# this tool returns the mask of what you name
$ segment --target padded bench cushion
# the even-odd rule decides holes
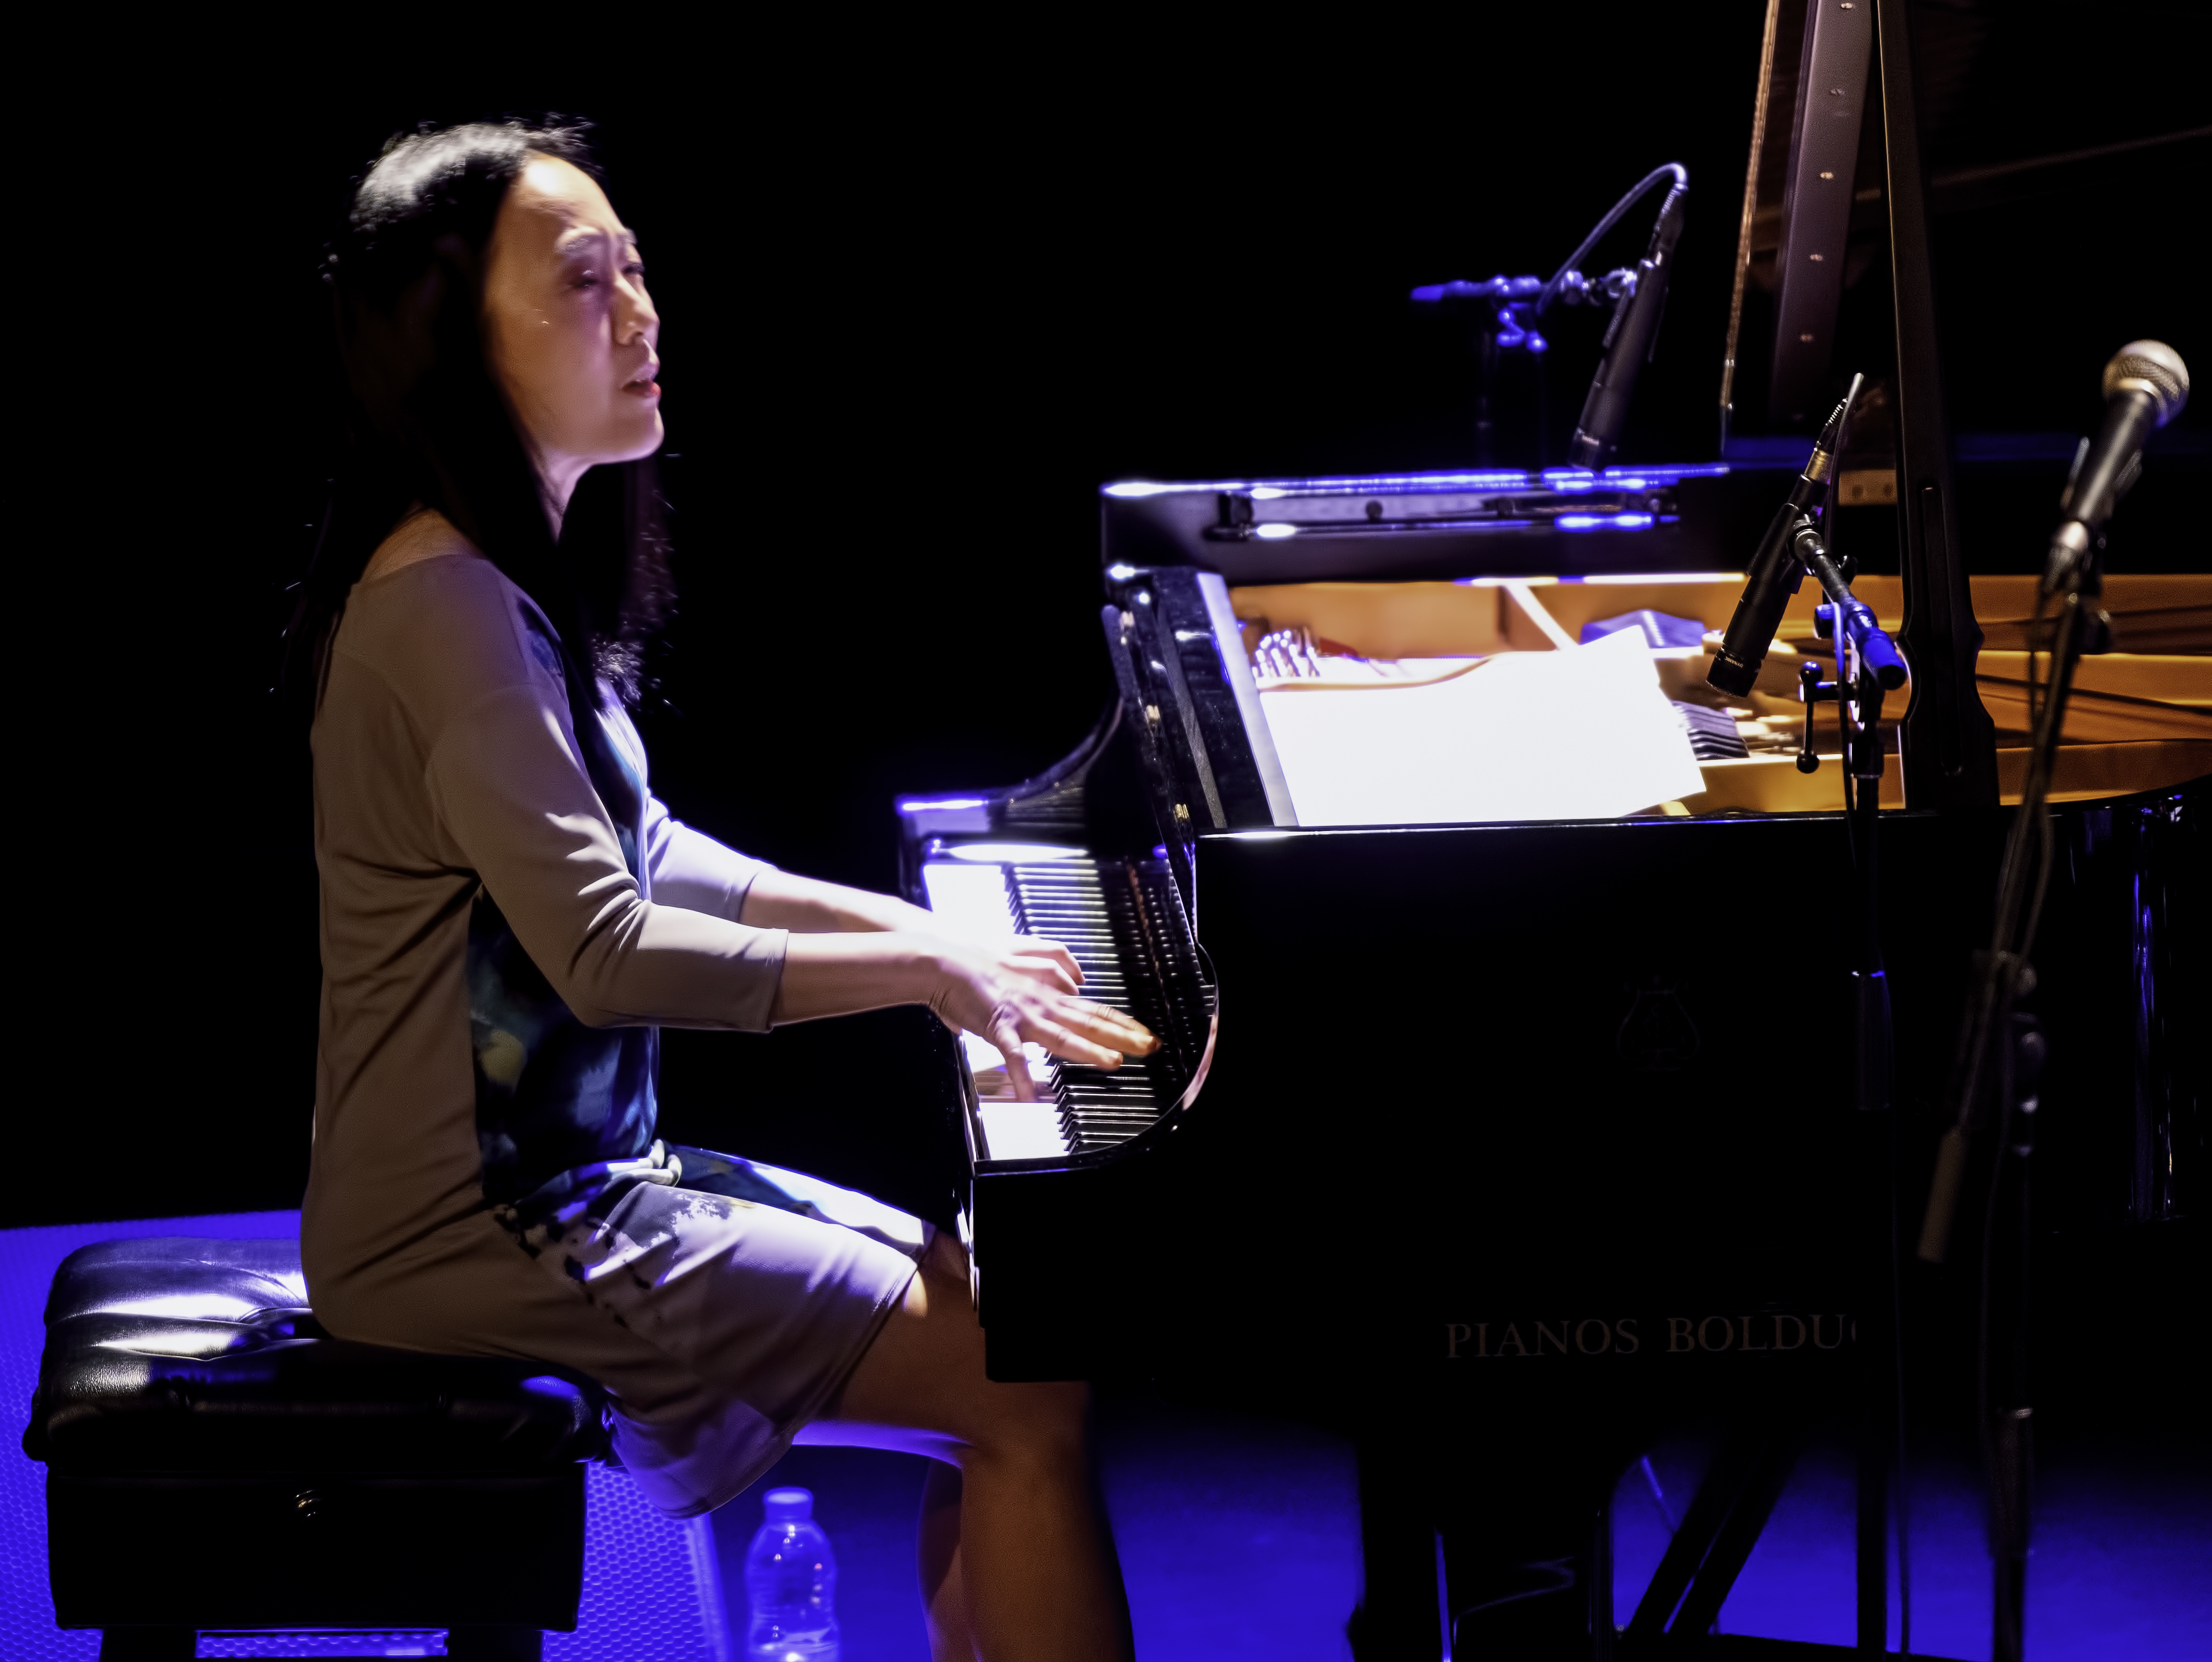
[[[47,1338],[24,1449],[58,1471],[174,1472],[538,1473],[606,1452],[600,1394],[586,1381],[534,1361],[433,1355],[336,1341],[325,1335],[308,1308],[296,1241],[152,1238],[100,1243],[73,1252],[57,1270],[46,1314]]]

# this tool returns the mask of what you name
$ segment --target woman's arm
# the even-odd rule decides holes
[[[816,934],[899,931],[942,934],[942,923],[933,914],[893,897],[799,876],[770,867],[763,867],[753,876],[737,920],[750,927],[781,928],[798,934]]]
[[[655,900],[706,912],[753,928],[782,929],[797,934],[903,931],[935,935],[957,934],[939,916],[894,897],[797,875],[751,858],[673,819],[657,798],[647,805],[646,842]],[[1012,943],[1026,955],[1051,957],[1080,985],[1084,976],[1072,957],[1057,943],[1021,937]],[[1004,939],[984,944],[1004,947]]]
[[[1084,977],[1068,949],[1056,942],[1011,936],[986,941],[949,936],[943,918],[896,898],[789,874],[738,853],[673,819],[657,800],[647,803],[646,843],[655,900],[725,917],[747,929],[779,932],[785,942],[781,975],[769,1022],[781,1025],[902,1003],[926,1003],[950,1026],[973,1030],[1012,1057],[1025,1042],[1039,1044],[1055,1055],[1102,1067],[1115,1067],[1126,1055],[1149,1055],[1158,1043],[1145,1028],[1118,1013],[1074,996]],[[1009,1069],[1015,1090],[1027,1093],[1028,1069]]]
[[[789,929],[796,937],[811,934],[919,934],[942,941],[963,941],[994,960],[1043,960],[1056,968],[1070,992],[1084,985],[1084,971],[1064,945],[1036,936],[1003,936],[996,941],[975,941],[945,927],[945,918],[891,897],[776,870],[774,865],[764,865],[753,880],[738,921],[757,929]]]
[[[914,929],[935,933],[932,914],[894,898],[788,874],[739,852],[672,817],[657,798],[646,805],[645,854],[655,899],[753,927],[819,933]]]
[[[651,892],[657,901],[739,922],[752,884],[773,868],[674,819],[658,798],[647,798],[644,819],[642,860],[651,876]]]

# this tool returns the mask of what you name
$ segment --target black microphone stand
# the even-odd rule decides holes
[[[1887,1549],[1893,1476],[1904,1648],[1910,1646],[1910,1585],[1906,1543],[1901,1305],[1898,1255],[1891,1006],[1881,947],[1877,838],[1884,753],[1880,724],[1885,696],[1905,683],[1905,667],[1892,641],[1850,589],[1850,564],[1832,556],[1809,515],[1799,513],[1788,536],[1790,557],[1819,581],[1828,600],[1815,609],[1815,632],[1837,644],[1837,679],[1823,682],[1817,662],[1805,661],[1799,674],[1807,716],[1797,768],[1809,774],[1820,766],[1814,745],[1815,705],[1832,701],[1838,706],[1852,904],[1847,937],[1852,1022],[1852,1104],[1860,1115],[1859,1166],[1867,1205],[1861,1254],[1861,1336],[1865,1357],[1857,1488],[1858,1646],[1878,1652],[1887,1647]]]
[[[2046,807],[2073,682],[2081,656],[2110,650],[2111,619],[2100,607],[2103,526],[2140,474],[2142,443],[2185,405],[2190,387],[2186,366],[2164,343],[2143,339],[2125,344],[2105,368],[2106,418],[2095,440],[2084,439],[2060,505],[2065,517],[2051,543],[2028,633],[2029,747],[2019,807],[2009,829],[1999,880],[1991,947],[1976,956],[1950,1083],[1951,1124],[1940,1144],[1918,1252],[1930,1264],[1945,1261],[1972,1139],[1994,1117],[1998,1131],[1983,1218],[1977,1336],[1977,1405],[1990,1496],[1994,1659],[2019,1662],[2024,1646],[2025,1580],[2031,1511],[2033,1415],[2028,1397],[2030,1175],[2045,1042],[2039,1023],[2014,1008],[2036,985],[2029,961],[2053,862],[2056,832]],[[2051,662],[2047,682],[2038,689],[2035,658],[2047,643]],[[1999,1262],[2000,1223],[2010,1238],[2008,1263]]]
[[[2038,1019],[2014,1008],[2034,990],[2035,976],[2027,957],[2035,938],[2054,855],[2053,825],[2045,809],[2074,676],[2081,656],[2108,648],[2110,620],[2100,609],[2102,539],[2077,521],[2069,521],[2053,541],[2030,628],[2030,753],[2019,808],[2012,824],[2001,872],[1991,947],[1978,954],[1949,1091],[1954,1120],[1942,1141],[1918,1252],[1929,1263],[1945,1260],[1970,1144],[1995,1118],[1997,1141],[1982,1230],[1977,1380],[1978,1414],[1990,1496],[1990,1547],[1993,1562],[1993,1656],[1996,1662],[2018,1662],[2023,1653],[2026,1562],[2029,1544],[2033,1470],[2033,1411],[2026,1401],[2029,1314],[2030,1173],[2045,1038]],[[2050,618],[2051,669],[2038,701],[2033,654]],[[2001,1221],[2012,1252],[2008,1284],[2000,1288],[1996,1260]],[[2001,1320],[2008,1342],[1996,1342]]]
[[[1815,632],[1838,644],[1838,680],[1820,681],[1818,664],[1808,661],[1801,671],[1801,695],[1807,705],[1805,735],[1796,766],[1808,774],[1820,766],[1813,747],[1813,705],[1832,700],[1838,707],[1847,830],[1854,890],[1853,997],[1855,1020],[1854,1105],[1863,1112],[1886,1112],[1890,1105],[1891,1045],[1889,1003],[1879,940],[1879,877],[1876,837],[1884,755],[1879,726],[1885,695],[1906,679],[1903,665],[1888,637],[1849,587],[1850,569],[1832,556],[1810,519],[1802,515],[1792,536],[1792,552],[1830,598],[1815,610]]]

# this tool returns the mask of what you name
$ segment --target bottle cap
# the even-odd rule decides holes
[[[772,1522],[804,1521],[811,1519],[813,1499],[811,1491],[802,1488],[783,1488],[769,1491],[763,1498],[765,1519]]]

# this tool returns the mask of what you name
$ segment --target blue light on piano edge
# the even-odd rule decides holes
[[[1291,524],[1278,522],[1256,524],[1254,528],[1255,534],[1261,539],[1278,540],[1290,538],[1297,534],[1298,527]]]
[[[1602,475],[1576,470],[1547,470],[1540,477],[1544,486],[1551,490],[1565,494],[1576,494],[1601,490],[1644,490],[1650,488],[1650,480],[1641,474],[1626,477],[1616,477],[1611,472]]]
[[[981,863],[1012,864],[1079,859],[1084,857],[1086,851],[1079,848],[1022,843],[976,843],[943,846],[942,853],[954,859]]]
[[[1609,515],[1578,514],[1560,515],[1553,523],[1563,532],[1583,532],[1602,528],[1637,529],[1648,528],[1655,523],[1655,516],[1648,513],[1621,513]]]
[[[981,798],[955,798],[931,800],[907,799],[897,803],[898,812],[910,814],[931,812],[964,810],[987,807],[988,800]]]
[[[1684,479],[1725,477],[1731,470],[1726,462],[1694,464],[1650,464],[1616,466],[1597,472],[1562,467],[1535,472],[1495,470],[1339,476],[1261,481],[1161,482],[1139,479],[1102,485],[1103,496],[1128,499],[1187,492],[1243,492],[1261,501],[1281,496],[1369,494],[1425,491],[1445,489],[1541,489],[1579,490],[1608,488],[1642,490],[1668,487]]]

